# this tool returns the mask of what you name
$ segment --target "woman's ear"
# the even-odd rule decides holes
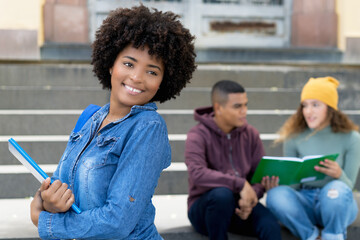
[[[109,71],[110,75],[112,75],[113,68],[110,68]]]

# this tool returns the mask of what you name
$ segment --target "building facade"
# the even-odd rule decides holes
[[[209,58],[214,54],[230,52],[252,51],[263,56],[263,52],[281,51],[301,51],[305,52],[315,50],[336,52],[340,56],[335,61],[356,60],[360,54],[360,19],[359,15],[360,5],[359,0],[207,0],[51,0],[0,0],[0,50],[0,59],[36,60],[66,58],[66,54],[77,51],[81,59],[86,60],[89,56],[90,45],[94,38],[95,32],[109,12],[118,7],[131,7],[141,3],[147,6],[156,8],[162,11],[172,11],[179,15],[183,23],[196,37],[195,45],[200,57]]]

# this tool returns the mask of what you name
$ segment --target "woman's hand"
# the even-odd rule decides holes
[[[30,206],[30,213],[31,219],[33,223],[36,227],[38,226],[38,222],[39,216],[42,210],[43,211],[44,211],[43,204],[43,202],[41,198],[40,191],[39,189],[35,194]]]
[[[320,163],[318,163],[322,166],[316,166],[314,167],[316,171],[323,173],[327,175],[336,179],[340,178],[341,174],[342,174],[342,170],[338,163],[334,161],[326,159],[324,161],[320,161]]]
[[[277,176],[268,177],[270,176],[264,176],[262,179],[261,183],[264,188],[265,188],[267,192],[268,191],[273,188],[278,186],[279,181],[279,177]]]
[[[60,179],[55,181],[50,185],[50,178],[47,178],[42,184],[40,189],[41,193],[41,197],[43,200],[43,206],[46,211],[53,213],[66,212],[71,206],[74,202],[75,200],[74,196],[66,183],[61,183]]]

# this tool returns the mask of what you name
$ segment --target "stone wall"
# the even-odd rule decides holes
[[[88,21],[87,0],[46,0],[44,7],[44,27],[45,43],[49,42],[56,43],[85,43],[83,44],[89,43],[88,32]]]
[[[336,0],[293,0],[292,27],[292,36],[291,45],[295,47],[306,47],[337,48],[337,28],[338,18],[336,12]]]

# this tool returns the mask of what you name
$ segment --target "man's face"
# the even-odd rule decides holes
[[[221,121],[227,128],[232,129],[236,127],[239,127],[246,123],[247,109],[248,100],[247,95],[246,93],[232,93],[228,95],[228,99],[227,103],[222,106],[220,105],[219,107],[218,116],[221,120]]]

